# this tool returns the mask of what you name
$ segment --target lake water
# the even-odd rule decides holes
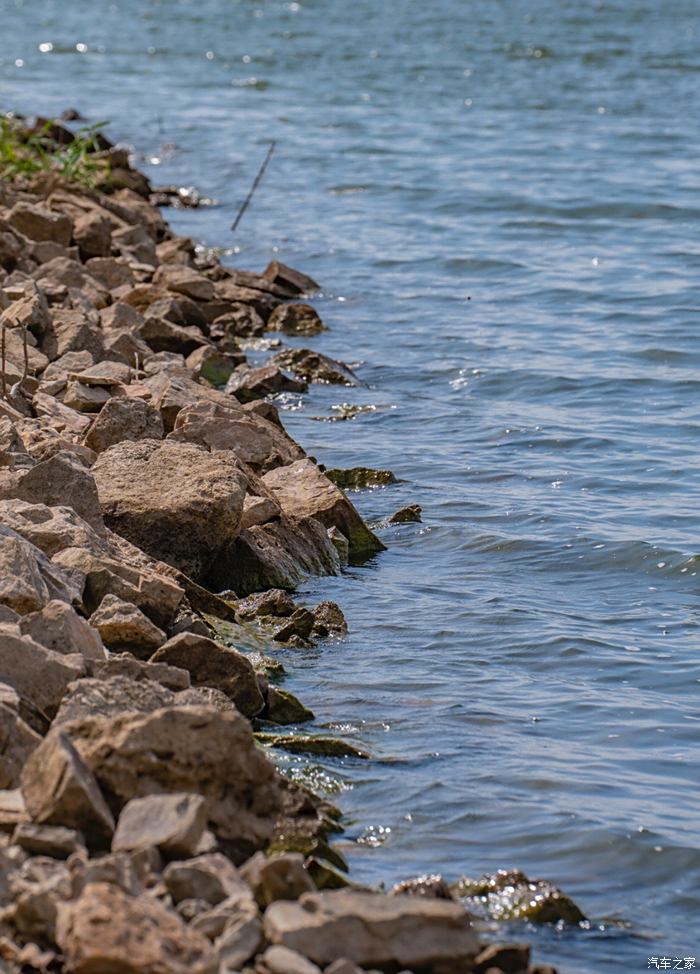
[[[332,329],[313,345],[359,366],[363,389],[318,388],[284,419],[312,454],[326,464],[390,467],[406,483],[356,497],[364,514],[375,523],[408,502],[423,505],[424,524],[384,529],[388,552],[339,580],[312,580],[304,595],[341,601],[352,628],[347,641],[287,656],[288,686],[314,708],[319,720],[369,748],[375,761],[330,763],[319,772],[349,786],[338,798],[350,823],[341,843],[359,880],[387,882],[424,871],[442,871],[450,878],[511,865],[558,882],[592,918],[590,930],[509,930],[566,972],[647,969],[648,956],[700,956],[699,757],[700,344],[699,0],[614,0],[571,5],[544,0],[403,1],[138,0],[4,0],[0,41],[0,98],[5,108],[49,114],[74,105],[92,120],[111,119],[113,137],[132,143],[157,183],[194,183],[221,207],[171,215],[176,229],[239,251],[231,261],[258,270],[275,256],[314,275],[325,288],[317,306]],[[234,238],[228,227],[272,138],[279,143],[264,183]],[[351,422],[323,423],[311,419],[345,400],[378,407]]]

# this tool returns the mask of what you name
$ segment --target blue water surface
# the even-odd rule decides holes
[[[0,38],[0,100],[4,109],[52,114],[74,105],[92,121],[110,119],[112,136],[132,144],[155,183],[194,183],[221,206],[171,215],[176,230],[232,250],[230,262],[257,270],[277,256],[323,282],[317,306],[331,328],[313,345],[357,365],[364,387],[354,391],[322,386],[284,412],[288,428],[322,463],[390,467],[405,483],[356,497],[362,512],[376,525],[408,502],[423,506],[424,523],[380,529],[389,551],[340,579],[310,581],[305,597],[338,599],[348,614],[352,634],[343,642],[285,654],[289,687],[314,708],[318,724],[355,739],[376,759],[318,767],[318,782],[336,781],[349,828],[340,843],[360,881],[388,882],[430,870],[454,877],[509,866],[558,882],[591,917],[590,929],[511,929],[502,935],[533,941],[536,958],[567,972],[648,969],[648,956],[700,956],[700,839],[698,818],[700,465],[700,349],[699,0],[611,0],[572,5],[545,0],[324,1],[238,0],[4,0]],[[279,143],[265,181],[234,237],[228,228],[271,139]],[[316,422],[343,401],[377,407],[348,422]]]

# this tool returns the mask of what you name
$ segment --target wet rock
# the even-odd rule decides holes
[[[131,972],[135,974],[215,974],[218,966],[210,944],[203,936],[190,928],[173,912],[150,897],[130,897],[116,887],[103,883],[89,883],[77,900],[59,904],[55,938],[74,974],[94,974],[98,971]]]
[[[523,872],[500,870],[496,874],[487,875],[475,880],[464,877],[451,886],[453,894],[465,902],[468,908],[477,914],[500,920],[526,920],[537,923],[556,923],[560,921],[575,924],[585,920],[585,916],[574,902],[559,889],[546,880],[530,880]]]
[[[424,897],[450,900],[454,899],[450,890],[449,886],[441,875],[429,875],[428,874],[405,880],[395,884],[391,890],[391,895],[412,895]]]
[[[296,754],[303,754],[337,758],[350,757],[368,760],[370,755],[349,742],[334,738],[317,735],[285,734],[267,733],[260,732],[256,735],[259,742]]]
[[[21,788],[27,811],[35,823],[61,825],[79,831],[89,843],[102,847],[110,842],[114,829],[114,820],[92,773],[83,761],[66,734],[60,728],[51,731],[26,762],[21,776]]]
[[[355,468],[341,469],[336,468],[326,470],[325,474],[335,485],[344,490],[358,490],[380,486],[386,486],[398,483],[398,480],[390,470],[381,470],[364,467],[353,467]]]
[[[349,563],[349,541],[335,525],[327,529],[327,534],[337,553],[341,565],[346,567]]]
[[[75,853],[85,852],[85,844],[82,836],[78,831],[60,826],[39,825],[31,823],[20,823],[13,833],[12,842],[17,845],[30,855],[35,856],[48,856],[54,859],[66,859]]]
[[[340,569],[340,560],[322,524],[313,517],[296,519],[283,516],[274,521],[242,530],[234,543],[227,551],[211,580],[215,587],[231,586],[242,595],[270,588],[294,589],[303,578],[311,574],[337,574]]]
[[[426,900],[414,897],[388,897],[380,894],[339,890],[306,894],[296,903],[279,901],[269,907],[264,916],[264,931],[269,942],[289,947],[322,966],[344,957],[364,967],[376,966],[388,969],[421,968],[449,962],[457,969],[470,963],[480,948],[468,915],[458,904],[437,900]]]
[[[331,863],[319,856],[309,856],[305,862],[305,866],[314,883],[319,890],[348,888],[351,884],[350,880],[345,872],[340,870],[337,865]]]
[[[310,638],[315,622],[315,617],[309,610],[300,607],[296,609],[288,619],[280,626],[273,631],[273,639],[278,642],[287,642],[296,636],[305,641]]]
[[[216,387],[224,386],[235,368],[245,360],[244,356],[226,354],[211,346],[206,345],[192,351],[186,360],[187,368],[191,370],[197,379],[201,379]]]
[[[312,608],[314,620],[312,635],[317,638],[341,637],[346,635],[348,630],[347,623],[344,615],[337,603],[330,601],[323,601]]]
[[[321,969],[297,952],[281,946],[274,946],[267,949],[256,961],[256,974],[322,974]]]
[[[285,304],[278,307],[272,312],[267,323],[268,330],[279,331],[299,335],[312,335],[317,334],[326,328],[317,312],[308,304],[298,303],[300,304]]]
[[[141,399],[121,398],[110,398],[103,408],[85,436],[85,444],[97,453],[101,453],[123,440],[136,441],[147,439],[160,440],[164,435],[163,421],[160,414],[153,406]]]
[[[211,338],[221,338],[258,337],[263,335],[265,330],[265,324],[263,319],[252,306],[240,303],[226,304],[226,312],[216,317],[213,321],[211,331]]]
[[[240,617],[245,619],[269,616],[283,618],[291,616],[297,609],[296,604],[288,592],[282,589],[272,589],[249,596],[237,603],[237,610]]]
[[[293,693],[270,685],[268,692],[264,714],[265,719],[281,725],[286,725],[306,722],[315,718],[313,712],[303,705]]]
[[[240,872],[242,877],[251,889],[258,906],[263,910],[276,900],[296,900],[305,893],[314,891],[315,886],[304,866],[304,857],[297,853],[288,853],[268,857],[260,851],[242,866]]]
[[[120,814],[112,841],[112,852],[131,851],[156,847],[165,855],[171,857],[187,857],[195,855],[207,824],[206,800],[197,795],[184,793],[153,795],[132,800],[125,805]]]
[[[210,453],[192,444],[144,440],[116,444],[101,454],[92,469],[105,519],[110,528],[158,559],[179,569],[195,580],[205,577],[220,553],[236,538],[245,496],[245,480],[231,452],[218,451]]]
[[[278,353],[270,362],[281,368],[289,370],[305,381],[326,384],[338,384],[348,386],[359,386],[359,381],[353,371],[343,363],[309,349],[290,348]]]
[[[202,900],[213,906],[226,901],[229,909],[234,905],[244,905],[252,901],[252,892],[238,870],[227,857],[219,853],[212,853],[187,860],[169,864],[164,871],[163,878],[167,888],[175,903],[190,899]]]
[[[421,522],[422,509],[419,505],[413,504],[400,509],[389,518],[389,524],[414,523]]]
[[[314,517],[328,528],[336,526],[349,541],[351,559],[362,560],[381,550],[385,547],[366,525],[355,508],[343,493],[335,487],[310,459],[297,461],[289,466],[270,471],[263,476],[264,482],[280,505],[284,513],[291,517]]]
[[[113,652],[129,652],[140,658],[147,658],[166,641],[166,634],[152,623],[148,617],[135,606],[107,593],[90,618],[90,623],[99,633],[106,646]]]
[[[320,286],[309,276],[278,261],[271,261],[263,273],[263,277],[273,283],[297,294],[309,293],[320,290]]]
[[[208,802],[210,827],[228,854],[240,861],[268,843],[281,802],[280,785],[274,767],[255,745],[247,720],[233,711],[220,713],[209,707],[164,707],[148,714],[128,713],[113,717],[90,717],[64,725],[66,731],[95,775],[109,801],[117,810],[132,798],[164,792],[191,792],[201,794]]]
[[[269,365],[256,368],[245,365],[241,365],[232,373],[225,387],[225,392],[234,396],[243,404],[269,395],[273,395],[283,392],[304,392],[307,388],[307,383],[296,379],[291,378],[274,365]]]
[[[67,247],[70,243],[73,228],[71,220],[66,216],[41,206],[26,202],[17,202],[7,216],[7,222],[15,229],[31,240],[38,241],[51,241]]]
[[[264,704],[254,669],[246,656],[231,648],[225,647],[208,638],[187,632],[180,634],[169,640],[152,657],[152,662],[163,662],[189,671],[193,686],[206,686],[219,689],[234,702],[241,713],[249,717],[256,716],[263,708]]]
[[[249,465],[257,472],[264,472],[277,466],[291,463],[304,456],[303,450],[283,431],[265,418],[243,410],[235,399],[224,402],[200,401],[185,406],[178,414],[169,439],[181,442],[191,442],[217,450],[231,450],[239,460]]]
[[[474,964],[474,974],[486,974],[490,970],[496,969],[501,971],[505,974],[524,974],[528,971],[530,959],[530,946],[526,944],[494,944],[487,947],[476,956]]]

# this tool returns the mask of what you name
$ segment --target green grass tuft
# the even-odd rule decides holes
[[[73,133],[74,137],[70,143],[61,143],[52,137],[53,123],[49,121],[37,129],[28,129],[13,119],[5,117],[0,119],[0,179],[13,180],[22,177],[31,177],[42,172],[55,172],[67,179],[91,187],[104,183],[109,177],[109,161],[100,156],[99,131],[108,123],[102,122],[84,127]]]

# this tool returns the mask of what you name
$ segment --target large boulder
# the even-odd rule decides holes
[[[88,883],[77,900],[59,903],[56,927],[56,940],[73,974],[96,974],[100,972],[118,974],[217,974],[218,965],[213,948],[204,936],[191,928],[173,911],[149,896],[132,897],[117,887],[107,883]]]
[[[227,853],[239,862],[266,845],[272,835],[274,820],[282,805],[281,785],[273,765],[256,745],[248,721],[233,710],[223,714],[211,707],[164,707],[147,714],[126,713],[113,717],[88,717],[62,726],[95,776],[111,808],[117,813],[130,799],[158,793],[195,792],[207,799],[210,827]]]
[[[218,556],[237,536],[245,494],[245,479],[233,454],[227,451],[211,452],[192,444],[144,440],[139,442],[121,442],[102,453],[92,468],[105,520],[110,528],[155,557],[179,569],[196,580],[204,579]]]
[[[385,970],[421,969],[450,964],[455,972],[465,969],[481,948],[469,916],[461,905],[448,901],[408,896],[394,896],[358,891],[339,890],[304,894],[298,902],[278,901],[269,906],[264,916],[264,932],[269,943],[282,945],[298,952],[323,967],[341,958],[347,958],[362,967],[378,967]]]
[[[31,503],[40,503],[48,506],[66,505],[71,507],[98,532],[104,532],[104,527],[97,492],[93,476],[73,453],[62,451],[47,459],[36,464],[22,476],[14,495]]]
[[[103,452],[111,446],[124,440],[135,441],[145,439],[161,440],[164,433],[162,419],[159,412],[148,403],[141,399],[119,398],[114,397],[107,402],[94,422],[85,438],[85,444],[98,453]]]
[[[187,670],[190,674],[192,685],[196,687],[211,687],[220,690],[229,697],[244,716],[253,717],[262,711],[264,702],[252,664],[247,657],[233,648],[225,647],[206,637],[190,632],[183,632],[168,640],[151,658],[151,662],[164,663]]]
[[[345,494],[331,482],[312,460],[304,458],[286,467],[277,468],[266,473],[262,479],[277,501],[286,515],[297,518],[312,517],[318,520],[328,528],[337,527],[348,540],[351,560],[360,561],[386,548],[367,526]]]

